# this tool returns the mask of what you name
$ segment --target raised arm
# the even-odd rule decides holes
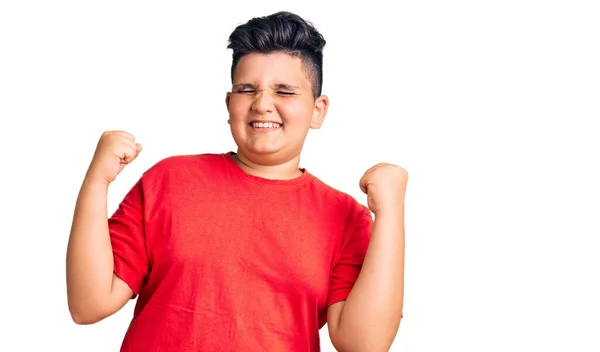
[[[114,262],[108,226],[107,199],[109,185],[123,169],[125,165],[133,161],[141,150],[141,145],[137,143],[131,134],[121,131],[111,131],[103,134],[99,141],[94,156],[86,174],[77,199],[68,245],[66,263],[68,305],[73,320],[79,324],[93,324],[113,314],[123,307],[133,295],[132,289],[122,280],[114,274]]]

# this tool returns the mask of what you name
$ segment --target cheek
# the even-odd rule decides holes
[[[284,121],[285,122],[297,124],[309,124],[312,117],[312,113],[313,109],[312,105],[305,102],[292,102],[287,104],[283,104],[279,109],[281,115]]]
[[[230,99],[229,106],[228,111],[229,109],[230,120],[236,120],[243,119],[247,116],[248,106],[238,99]]]

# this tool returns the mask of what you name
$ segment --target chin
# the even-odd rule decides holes
[[[288,161],[287,154],[289,154],[279,148],[249,148],[244,150],[240,150],[247,158],[254,162],[259,164],[272,166],[282,164]]]
[[[264,156],[275,155],[281,152],[283,147],[279,146],[271,145],[266,144],[264,145],[257,145],[249,146],[245,148],[246,153],[256,155]]]

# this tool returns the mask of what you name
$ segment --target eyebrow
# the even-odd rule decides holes
[[[281,84],[277,84],[273,87],[276,89],[293,90],[297,90],[300,88],[297,86],[292,86],[294,85],[279,83]],[[250,89],[255,89],[255,86],[249,83],[240,83],[242,84],[237,84],[232,87],[237,90]]]

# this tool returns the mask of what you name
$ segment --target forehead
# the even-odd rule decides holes
[[[310,81],[307,75],[302,61],[299,57],[295,57],[285,53],[271,53],[267,54],[259,53],[251,53],[242,57],[238,62],[234,75],[234,84],[242,83],[265,84],[270,84],[274,83],[291,84],[302,87],[310,87]]]

